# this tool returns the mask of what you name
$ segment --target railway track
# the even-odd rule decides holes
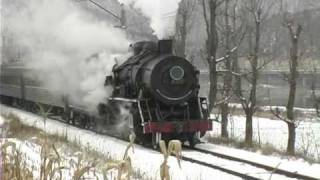
[[[197,148],[192,149],[188,148],[184,148],[182,155],[182,160],[186,161],[207,167],[213,169],[221,171],[247,180],[282,179],[280,180],[292,179],[315,180],[320,180],[317,178],[313,177],[302,174],[296,172],[292,172],[275,167],[262,164],[244,159],[237,157],[231,156],[221,153],[214,152],[201,148]],[[50,116],[49,118],[65,123],[68,122],[63,121],[61,117],[57,116]],[[113,134],[106,133],[108,134],[103,133],[103,135],[119,138]],[[144,146],[145,148],[152,149],[152,146]],[[93,131],[92,129],[88,129],[89,131]],[[78,126],[74,127],[82,128]]]
[[[230,156],[223,154],[206,150],[197,148],[193,149],[187,149],[183,151],[182,155],[183,155],[182,159],[186,161],[192,162],[198,164],[215,169],[240,177],[244,179],[252,180],[279,179],[283,180],[288,179],[292,179],[315,180],[320,180],[317,178],[313,177],[302,174],[296,172],[292,172],[274,167],[250,161],[236,157]]]
[[[307,180],[319,180],[319,178],[314,177],[304,174],[293,171],[286,170],[278,167],[277,166],[272,166],[256,162],[241,158],[221,153],[214,152],[200,148],[195,148],[196,151],[201,153],[208,154],[212,155],[213,156],[241,163],[256,167],[262,169],[263,169],[274,174],[284,175],[285,176],[291,178]]]

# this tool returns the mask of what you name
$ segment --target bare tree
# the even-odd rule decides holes
[[[224,100],[220,105],[221,113],[221,136],[224,137],[228,137],[228,131],[227,129],[228,125],[229,105],[229,101],[231,94],[232,84],[231,63],[231,57],[229,56],[225,58],[224,63],[226,71],[225,72],[223,76],[223,81],[222,96]],[[225,26],[224,31],[224,48],[225,54],[228,54],[230,50],[231,46],[231,38],[230,40],[231,34],[231,28],[229,22],[229,0],[225,0],[224,19]]]
[[[294,21],[293,18],[288,16],[288,12],[284,17],[284,21],[283,25],[288,31],[290,42],[290,47],[289,54],[290,52],[289,65],[289,74],[285,75],[285,79],[286,79],[289,85],[289,90],[288,99],[286,107],[286,116],[281,116],[281,114],[278,110],[276,111],[270,110],[274,115],[286,123],[288,128],[287,154],[292,155],[296,154],[295,153],[296,130],[298,122],[295,116],[294,109],[295,102],[296,96],[297,83],[298,73],[299,59],[301,58],[301,54],[299,54],[299,44],[300,36],[302,32],[302,25]]]
[[[295,152],[295,147],[296,125],[294,113],[294,108],[296,93],[296,87],[298,75],[298,73],[297,69],[299,64],[298,65],[299,53],[299,38],[302,31],[302,26],[299,24],[296,25],[296,28],[292,21],[288,21],[287,26],[290,38],[291,43],[290,54],[289,67],[290,73],[288,77],[289,88],[289,96],[286,108],[288,121],[284,121],[287,123],[289,136],[288,138],[287,151],[288,154],[294,154]]]
[[[195,0],[183,0],[179,3],[178,14],[177,12],[176,30],[175,41],[174,39],[175,45],[175,54],[181,57],[186,57],[186,47],[187,33],[188,35],[190,28],[191,30],[192,23],[191,19],[193,12],[195,8],[196,2]]]
[[[245,98],[241,92],[240,94],[240,98],[242,106],[246,115],[245,143],[249,146],[253,145],[252,144],[252,139],[253,133],[252,124],[253,116],[256,110],[256,101],[257,103],[256,95],[258,76],[258,64],[260,47],[261,29],[261,22],[262,10],[261,3],[255,0],[251,0],[248,8],[249,12],[249,16],[253,18],[253,27],[249,29],[249,34],[248,38],[249,42],[249,54],[248,58],[250,65],[251,75],[247,76],[248,81],[251,86],[250,90],[249,97]],[[254,43],[252,46],[252,38],[254,38]]]
[[[235,76],[238,82],[233,85],[233,74],[239,75],[240,71],[238,61],[238,50],[241,43],[244,37],[245,33],[243,26],[243,23],[238,23],[241,22],[238,15],[238,6],[239,8],[238,0],[225,0],[224,7],[223,23],[224,28],[222,30],[221,35],[224,39],[223,44],[223,49],[225,56],[217,60],[217,62],[224,62],[224,66],[225,70],[223,72],[223,85],[221,94],[222,100],[217,103],[220,107],[221,113],[221,137],[228,137],[228,133],[227,129],[228,125],[228,117],[230,113],[229,103],[232,98],[234,94],[237,94],[241,87],[241,76]]]
[[[237,14],[236,10],[238,5],[238,0],[236,0],[232,8],[232,29],[233,29],[232,42],[235,43],[239,37],[236,35],[240,34],[240,31],[238,30],[237,29],[238,25],[237,24]],[[238,55],[238,47],[232,54],[233,63],[232,64],[232,71],[236,73],[236,74],[240,74],[239,60]],[[234,94],[238,96],[240,95],[241,89],[241,77],[239,76],[235,76],[234,88]],[[242,36],[240,39],[241,39],[242,42]],[[245,34],[244,32],[243,35]],[[241,30],[241,28],[239,29]]]
[[[216,19],[217,19],[217,11],[218,7],[222,4],[223,0],[201,0],[201,4],[203,9],[203,13],[205,24],[207,35],[206,45],[207,61],[209,65],[209,81],[210,79],[209,100],[210,104],[209,105],[209,111],[211,112],[215,104],[217,93],[217,66],[216,55],[218,47],[218,35]]]
[[[262,28],[262,22],[269,16],[270,10],[274,3],[267,0],[247,0],[245,4],[246,17],[249,19],[247,30],[248,48],[249,53],[248,55],[248,59],[250,67],[249,72],[244,74],[240,74],[240,76],[245,78],[249,85],[248,93],[243,93],[243,90],[238,91],[237,94],[238,95],[244,111],[246,116],[245,140],[246,146],[252,146],[253,138],[253,130],[252,126],[253,116],[257,109],[257,88],[259,76],[259,71],[273,59],[266,60],[259,62],[261,54],[260,49],[261,44]]]

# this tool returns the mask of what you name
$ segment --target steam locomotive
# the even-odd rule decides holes
[[[160,40],[158,43],[145,41],[136,43],[131,47],[133,51],[133,56],[119,66],[113,67],[113,77],[109,76],[106,79],[106,85],[112,85],[114,89],[112,100],[129,101],[134,103],[132,110],[134,131],[140,138],[144,136],[151,137],[153,145],[157,145],[160,139],[166,139],[177,138],[183,141],[189,141],[190,146],[194,146],[198,138],[207,131],[212,129],[212,123],[208,118],[209,115],[206,97],[198,97],[199,87],[199,72],[190,62],[183,58],[172,55],[172,40]]]
[[[20,67],[13,66],[1,69],[0,84],[0,94],[1,102],[12,106],[16,106],[31,111],[36,111],[36,103],[40,104],[44,106],[51,107],[52,113],[51,118],[56,118],[81,127],[106,132],[112,132],[119,129],[119,124],[122,124],[120,130],[126,135],[132,131],[136,134],[138,141],[142,143],[151,143],[155,148],[161,139],[169,140],[174,138],[189,142],[190,146],[194,146],[197,142],[197,139],[207,131],[212,129],[212,122],[208,119],[209,115],[207,101],[206,97],[198,97],[199,86],[199,71],[189,62],[186,59],[172,55],[172,42],[169,40],[162,40],[157,43],[148,41],[141,41],[130,46],[134,54],[126,61],[120,65],[114,65],[112,76],[106,76],[105,86],[113,86],[113,93],[106,103],[101,103],[98,107],[98,115],[90,112],[78,104],[73,104],[68,100],[67,96],[58,96],[49,89],[41,86],[41,83],[31,80],[25,75],[30,70]]]

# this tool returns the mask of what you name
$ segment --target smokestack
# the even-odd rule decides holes
[[[158,49],[160,54],[172,54],[172,40],[159,40],[158,45]]]

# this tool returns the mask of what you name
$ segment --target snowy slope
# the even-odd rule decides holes
[[[45,129],[48,133],[57,134],[67,134],[69,141],[78,141],[84,146],[89,146],[98,151],[119,159],[122,158],[123,153],[128,143],[114,138],[101,135],[88,131],[79,129],[53,120],[47,120],[46,129],[41,118],[33,114],[1,105],[1,114],[13,113],[19,116],[23,122],[29,125],[33,125],[41,129]],[[311,165],[301,160],[285,159],[278,157],[274,157],[266,156],[242,150],[215,145],[205,144],[201,144],[196,147],[210,151],[224,153],[231,156],[239,157],[273,166],[280,164],[280,168],[293,171],[320,178],[320,164],[315,164]],[[170,157],[169,164],[173,179],[214,179],[239,179],[239,178],[225,173],[192,163],[183,161],[182,164],[182,169],[179,168],[176,160]],[[133,165],[134,168],[147,176],[152,178],[159,177],[159,167],[163,159],[162,155],[156,152],[137,145],[135,145],[135,154],[131,153]],[[263,118],[260,118],[259,127],[266,131],[274,126],[283,123],[279,121],[271,125],[270,122]],[[234,129],[233,133],[237,133],[239,137],[244,129],[240,126],[243,122],[240,117],[235,117],[234,121],[237,120],[233,125],[239,129]],[[211,159],[204,157],[198,157],[201,159],[218,164],[225,165],[224,161],[217,158]],[[270,143],[273,137],[273,139],[281,137],[278,133],[277,135],[270,137]],[[235,168],[241,170],[241,165],[235,164]],[[275,176],[271,179],[284,179],[280,176]],[[195,154],[191,154],[184,151],[185,155],[196,156]],[[268,134],[263,135],[260,131],[260,136],[267,138]],[[275,126],[278,128],[284,128],[285,132],[285,126]],[[220,124],[215,124],[216,128]],[[216,129],[210,133],[215,133]],[[256,169],[253,166],[252,170]]]
[[[7,114],[12,113],[18,116],[23,123],[40,128],[51,134],[67,134],[67,136],[69,141],[77,141],[84,146],[89,146],[97,151],[118,159],[122,158],[125,149],[128,143],[117,139],[97,134],[89,131],[83,130],[52,120],[48,119],[45,128],[41,117],[19,110],[2,105],[0,105],[1,110],[1,114]],[[203,166],[188,162],[182,160],[182,170],[179,167],[175,158],[171,157],[169,159],[169,163],[172,179],[179,180],[192,179],[212,179],[235,180],[240,178],[215,170]],[[141,173],[146,175],[148,177],[155,178],[159,178],[159,167],[163,160],[163,156],[155,151],[136,145],[134,154],[131,153],[132,164],[135,169],[139,169]]]

